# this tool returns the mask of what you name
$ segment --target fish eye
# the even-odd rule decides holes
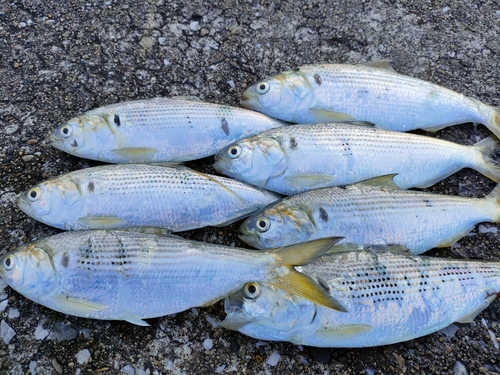
[[[256,90],[258,94],[265,94],[269,91],[270,87],[269,83],[267,82],[261,82],[259,83],[258,84]]]
[[[241,152],[241,148],[239,145],[235,145],[231,147],[230,147],[228,151],[228,154],[229,158],[234,159],[240,156]]]
[[[266,232],[270,227],[270,222],[268,218],[262,217],[257,220],[257,229],[261,232]]]
[[[29,190],[27,194],[28,199],[32,202],[36,202],[39,199],[40,195],[40,189],[36,187],[34,187]]]
[[[72,133],[72,127],[68,125],[64,125],[61,129],[61,133],[64,138],[68,138]]]
[[[243,290],[245,298],[254,299],[259,296],[260,292],[260,287],[259,283],[255,282],[246,283]]]
[[[14,260],[12,255],[8,255],[4,260],[3,265],[5,269],[5,270],[10,271],[14,266]]]

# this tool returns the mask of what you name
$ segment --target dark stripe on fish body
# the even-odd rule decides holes
[[[121,124],[119,116],[116,113],[114,116],[114,123],[118,126],[122,125]]]
[[[93,181],[89,181],[87,188],[89,192],[89,193],[93,193],[95,188],[94,182]]]
[[[319,216],[322,221],[326,223],[328,222],[329,218],[327,211],[324,208],[320,207],[319,210]]]
[[[227,120],[224,118],[222,118],[221,124],[222,122],[221,128],[224,132],[226,135],[227,137],[229,134],[229,129]]]
[[[315,81],[318,85],[319,87],[322,83],[322,80],[320,76],[318,76],[320,75],[316,73],[315,75],[314,73],[314,77],[313,75]]]

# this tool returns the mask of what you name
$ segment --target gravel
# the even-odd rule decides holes
[[[50,176],[100,164],[65,154],[49,146],[47,135],[51,129],[83,111],[121,101],[164,96],[187,95],[218,103],[237,105],[243,89],[261,78],[299,65],[318,62],[354,63],[390,59],[398,72],[437,83],[494,106],[500,106],[500,12],[496,1],[347,1],[203,1],[99,1],[12,0],[0,2],[0,207],[0,240],[3,253],[23,243],[59,232],[29,218],[14,204],[19,193]],[[125,322],[81,319],[51,311],[6,288],[0,297],[0,373],[11,374],[95,374],[204,374],[219,371],[224,374],[303,374],[394,374],[461,374],[500,373],[499,355],[491,336],[500,337],[500,303],[496,301],[471,324],[457,324],[458,329],[451,337],[438,333],[397,345],[360,349],[329,349],[320,355],[309,348],[304,352],[292,344],[272,342],[257,346],[257,341],[220,327],[217,322],[224,318],[223,303],[148,321],[151,327],[138,327]],[[451,248],[432,250],[428,255],[500,261],[500,237],[495,225],[485,224]],[[482,197],[496,185],[473,170],[462,170],[428,190],[448,194]],[[183,237],[244,247],[237,237],[238,222],[226,228],[208,228],[181,233]],[[465,123],[430,135],[469,145],[490,134],[484,127]],[[214,173],[211,158],[185,164],[200,171]],[[79,363],[76,356],[86,350],[91,354],[86,363]],[[213,347],[206,351],[203,340],[212,339]],[[270,358],[279,358],[273,367],[268,362]],[[56,327],[67,327],[60,337]]]

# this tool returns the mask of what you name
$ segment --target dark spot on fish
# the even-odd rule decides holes
[[[330,291],[330,287],[329,286],[326,282],[326,281],[319,277],[317,277],[317,281],[320,286],[328,292]]]
[[[69,256],[68,252],[65,252],[63,255],[62,259],[61,260],[61,265],[66,268],[67,268],[67,267],[69,263]]]
[[[296,67],[294,68],[293,69],[294,72],[299,72],[300,70],[300,68],[298,67]]]
[[[93,193],[95,188],[94,182],[92,181],[93,180],[89,181],[87,188],[88,188],[89,193]]]
[[[116,113],[114,116],[114,123],[118,126],[122,125],[121,124],[119,116]]]
[[[294,137],[290,137],[290,147],[291,149],[295,149],[298,145],[298,144],[295,139]]]
[[[78,144],[76,140],[74,140],[71,144],[71,146],[76,147],[78,146]]]
[[[313,77],[316,83],[316,84],[320,85],[322,84],[322,80],[320,76],[318,76],[320,75],[316,73]]]
[[[423,202],[424,202],[426,207],[432,207],[432,206],[429,200],[428,199],[424,199]]]
[[[329,219],[328,214],[324,208],[320,207],[319,210],[319,216],[322,221],[326,223],[327,223]]]
[[[222,118],[221,125],[222,123],[221,128],[224,132],[226,135],[227,137],[229,134],[229,129],[227,120],[224,118]]]

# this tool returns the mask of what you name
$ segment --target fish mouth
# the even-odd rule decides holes
[[[245,319],[242,310],[243,303],[243,299],[240,292],[237,292],[225,298],[224,303],[224,309],[226,316],[224,320],[219,323],[224,328],[237,331],[239,330],[239,328],[248,323],[248,319]]]
[[[264,248],[263,247],[259,245],[258,241],[253,236],[246,234],[241,234],[237,236],[242,240],[242,241],[251,246],[255,248],[260,250]]]
[[[242,99],[240,102],[243,107],[247,109],[251,109],[255,108],[256,104],[255,96],[248,92],[248,90],[244,92],[243,91],[241,98]]]

